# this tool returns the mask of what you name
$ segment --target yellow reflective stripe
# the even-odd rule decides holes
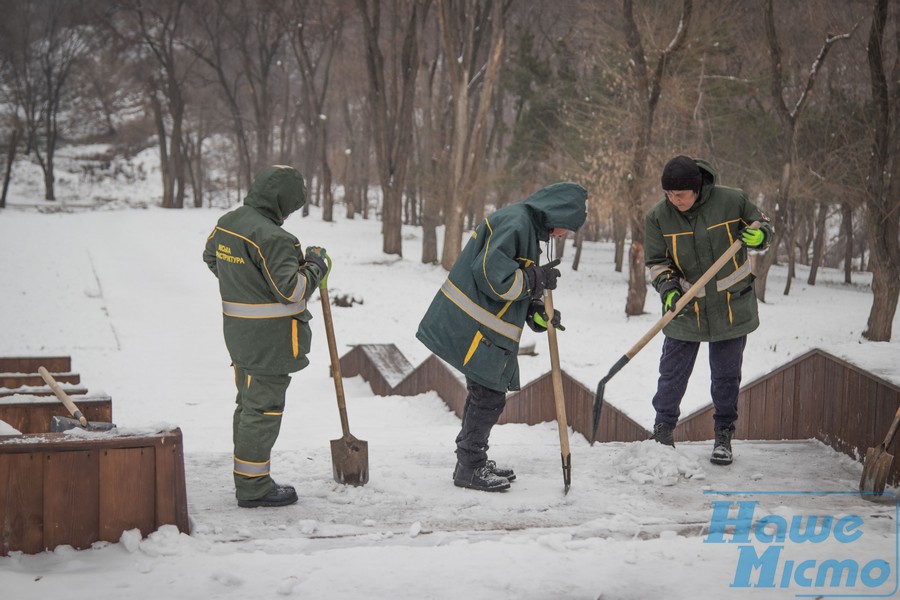
[[[510,287],[507,291],[502,293],[497,291],[493,286],[487,272],[486,260],[489,253],[490,239],[493,233],[488,219],[485,217],[485,223],[489,233],[488,239],[485,243],[485,249],[483,261],[483,272],[485,279],[493,292],[499,297],[504,300],[510,300],[518,298],[523,292],[525,279],[524,274],[521,269],[517,269],[514,275],[514,280]]]
[[[463,365],[465,366],[469,361],[477,348],[483,336],[480,332],[476,332],[471,344],[464,359]]]
[[[246,386],[248,388],[249,388],[252,380],[252,375],[248,374],[247,373]]]
[[[264,415],[271,416],[283,416],[283,412],[263,412],[262,414]]]
[[[298,321],[292,318],[292,328],[291,335],[292,349],[293,357],[296,358],[299,352],[298,331]]]
[[[717,281],[716,285],[719,292],[723,291],[747,277],[751,272],[751,265],[749,260],[747,260],[729,276],[723,279]]]
[[[733,324],[733,319],[732,308],[730,302],[731,296],[733,295],[729,292],[726,292],[726,298],[728,310],[728,314],[729,324]]]
[[[261,260],[263,269],[265,272],[274,289],[284,298],[290,300],[291,298],[280,291],[274,279],[269,271],[265,258],[259,246],[248,238],[237,233],[217,226],[215,229],[224,233],[231,235],[243,240],[248,244],[254,247],[257,251]],[[298,277],[300,277],[298,270]]]
[[[512,340],[518,342],[522,332],[521,328],[506,322],[475,303],[453,284],[448,278],[441,287],[441,292],[452,302],[477,322],[491,330]]]
[[[223,312],[225,315],[240,318],[273,318],[291,316],[302,312],[306,310],[307,304],[305,300],[288,304],[275,303],[257,304],[250,304],[222,301]]]
[[[260,462],[253,462],[240,460],[235,456],[233,459],[234,464],[233,469],[234,473],[248,477],[261,477],[270,474],[270,461]]]
[[[694,309],[697,321],[698,332],[701,328],[700,313],[699,303],[698,302],[694,302]]]

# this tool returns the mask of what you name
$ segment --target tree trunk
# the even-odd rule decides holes
[[[844,261],[844,283],[848,284],[852,283],[851,277],[852,273],[853,251],[853,227],[852,220],[853,210],[849,203],[844,202],[841,206],[842,218],[842,230],[845,244]]]
[[[872,120],[873,146],[869,162],[870,168],[866,187],[867,229],[870,248],[870,261],[873,271],[873,303],[863,337],[871,341],[891,341],[892,326],[900,294],[900,211],[897,206],[897,199],[900,195],[900,90],[890,88],[884,65],[884,32],[888,16],[888,0],[875,0],[867,53],[874,110]],[[894,74],[900,69],[900,57],[895,57]]]
[[[815,235],[813,246],[813,250],[808,281],[809,285],[814,286],[816,282],[817,271],[823,255],[825,246],[827,207],[826,203],[819,203],[818,215],[816,220]]]
[[[6,199],[11,176],[12,167],[15,159],[17,145],[20,132],[19,128],[15,127],[12,132],[7,152],[7,157],[4,175],[2,190],[0,193],[0,209],[6,208]]]
[[[638,28],[634,18],[632,0],[623,0],[623,11],[625,19],[625,38],[634,68],[636,83],[635,90],[637,139],[632,153],[629,176],[625,186],[625,198],[628,208],[628,215],[631,232],[631,246],[629,250],[629,284],[625,309],[626,315],[633,316],[642,314],[646,297],[647,286],[644,262],[644,207],[642,190],[653,127],[655,111],[661,94],[662,79],[673,56],[685,46],[692,13],[692,0],[683,0],[681,16],[677,30],[665,50],[661,52],[652,74],[648,70],[647,60]]]

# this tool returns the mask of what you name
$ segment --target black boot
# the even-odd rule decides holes
[[[730,465],[733,460],[733,455],[731,445],[731,441],[734,431],[733,427],[721,427],[715,429],[715,437],[714,448],[710,460],[711,463],[721,465]]]
[[[661,444],[673,447],[675,446],[674,439],[674,427],[671,426],[665,423],[659,422],[654,425],[653,433],[649,439],[653,440]]]
[[[489,471],[498,476],[505,478],[510,482],[514,481],[516,479],[516,475],[513,470],[510,468],[499,467],[495,461],[488,459],[485,464]],[[458,471],[460,467],[459,463],[456,464],[453,475],[454,480],[456,479]]]
[[[505,478],[510,482],[514,481],[517,478],[512,468],[499,467],[495,461],[490,459],[486,461],[485,466],[494,474],[500,477]]]
[[[275,484],[275,487],[271,489],[268,493],[260,498],[251,500],[238,500],[238,506],[245,508],[268,507],[277,507],[286,506],[297,502],[298,498],[295,490],[292,486]]]
[[[457,463],[454,473],[454,483],[457,487],[461,487],[483,491],[502,491],[508,489],[510,486],[509,480],[493,473],[486,465],[476,468],[467,467]]]

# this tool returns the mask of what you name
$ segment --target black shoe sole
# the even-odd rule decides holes
[[[720,465],[724,465],[726,466],[732,464],[733,460],[733,458],[729,459],[723,459],[712,457],[711,456],[710,461],[713,464]]]
[[[288,506],[297,502],[299,498],[295,497],[294,498],[286,501],[278,502],[259,500],[238,500],[238,506],[242,508],[272,507],[277,507]]]
[[[495,492],[499,492],[504,491],[510,488],[510,484],[508,483],[493,487],[488,487],[480,486],[467,482],[460,481],[454,480],[454,485],[458,487],[469,489],[473,489],[478,491]]]

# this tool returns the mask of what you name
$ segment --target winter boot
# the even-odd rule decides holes
[[[268,507],[277,507],[286,506],[297,502],[298,498],[294,487],[287,485],[280,485],[276,483],[274,487],[265,495],[260,498],[251,500],[238,500],[238,506],[245,508]]]
[[[731,440],[733,435],[734,429],[730,427],[721,427],[715,429],[715,437],[714,448],[710,460],[711,463],[721,465],[728,465],[732,463],[733,457],[731,445]]]
[[[510,482],[514,481],[517,478],[512,468],[499,467],[495,461],[488,459],[485,466],[494,474],[500,477],[505,478]]]
[[[674,427],[671,426],[665,423],[659,422],[654,425],[653,433],[650,438],[658,443],[674,447]]]
[[[457,463],[454,473],[454,485],[461,487],[483,491],[502,491],[508,489],[510,486],[509,480],[495,474],[488,468],[487,464],[478,468],[470,468]]]
[[[510,482],[514,481],[517,477],[512,468],[499,467],[495,461],[488,459],[486,462],[485,466],[489,471],[495,475],[505,478]],[[457,474],[460,468],[460,464],[458,462],[454,470],[453,475],[454,481],[457,477]]]

